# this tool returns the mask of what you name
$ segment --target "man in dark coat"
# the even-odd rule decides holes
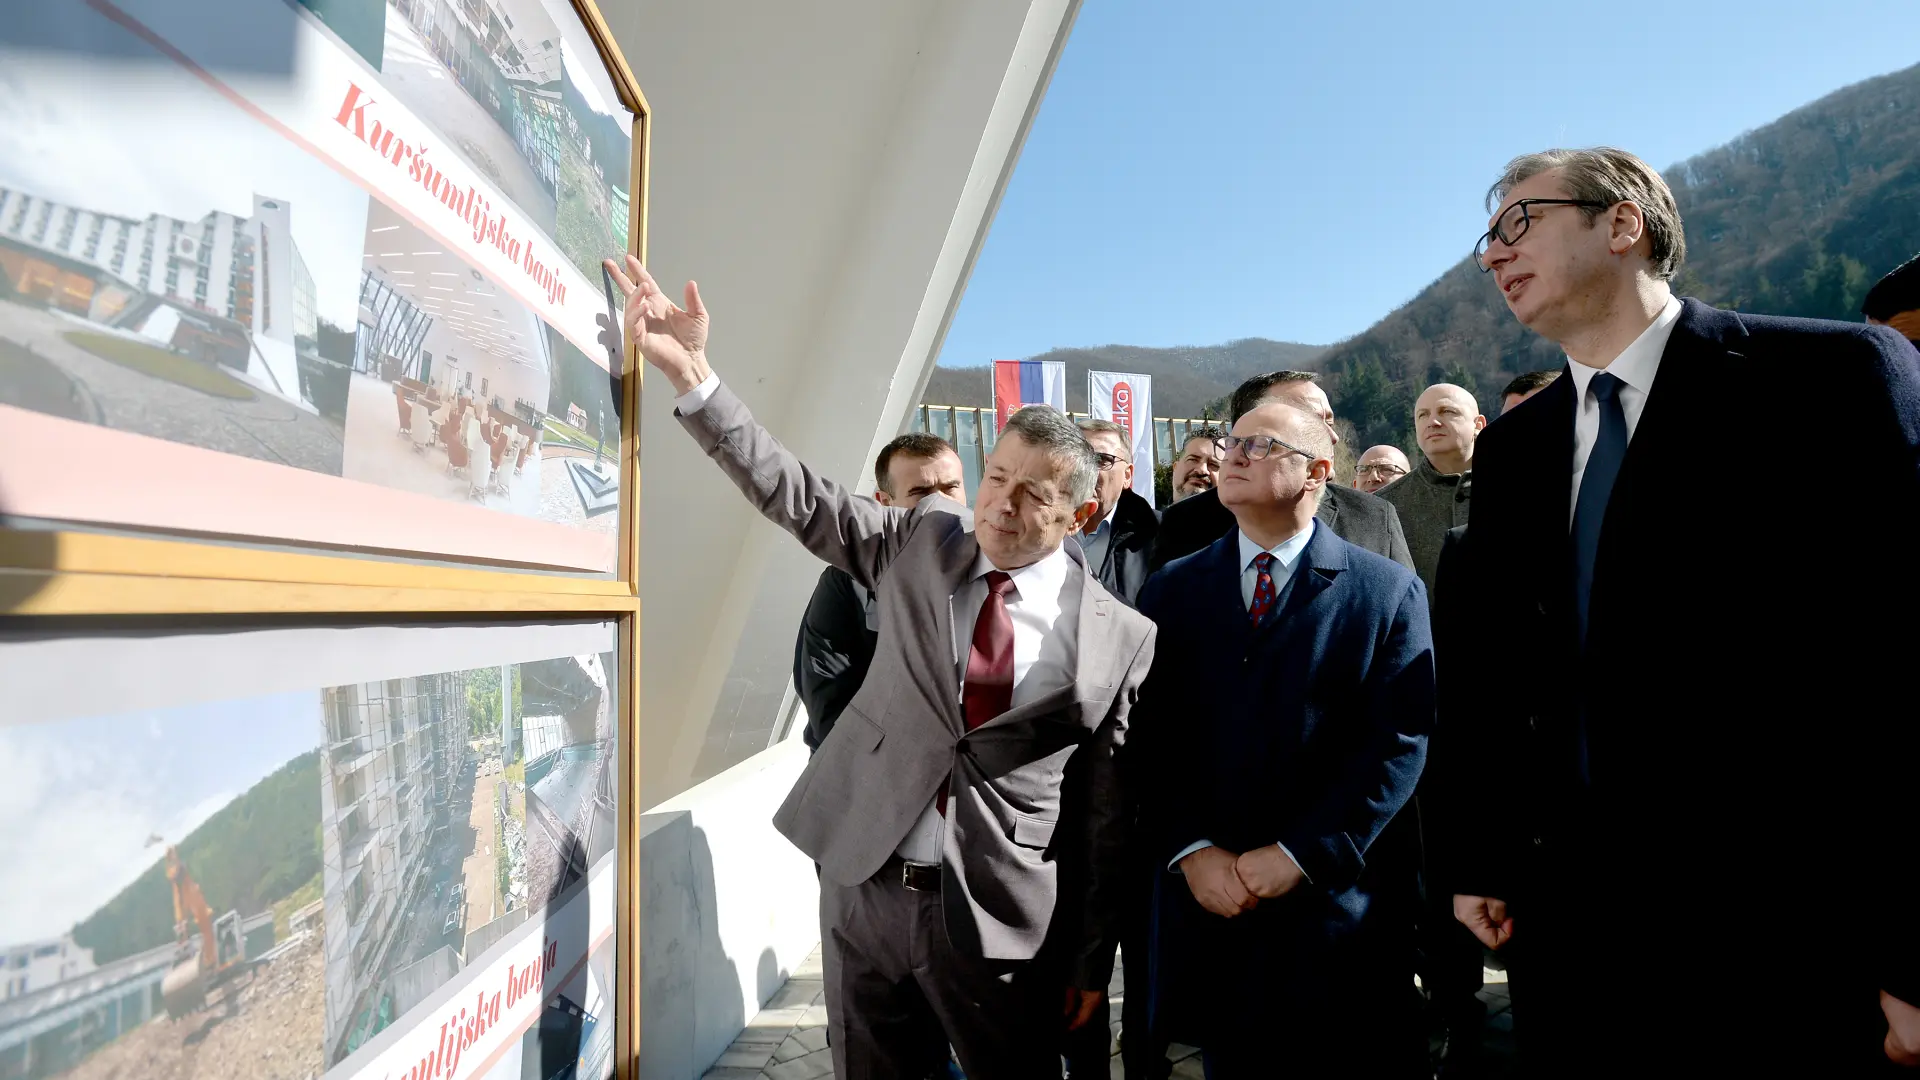
[[[1141,827],[1158,864],[1153,952],[1155,1025],[1198,1040],[1214,1080],[1278,1076],[1431,1076],[1412,991],[1413,848],[1382,841],[1419,778],[1434,714],[1434,672],[1424,588],[1410,570],[1340,539],[1315,519],[1316,497],[1331,475],[1331,439],[1315,414],[1274,402],[1254,409],[1235,422],[1219,489],[1238,526],[1204,551],[1175,561],[1148,582],[1141,610],[1166,630],[1164,650],[1143,687],[1130,754],[1149,794]]]
[[[1083,419],[1076,422],[1095,453],[1101,470],[1096,484],[1097,518],[1077,534],[1095,577],[1125,603],[1133,607],[1148,574],[1150,552],[1159,528],[1160,516],[1150,503],[1132,490],[1135,471],[1131,439],[1125,430],[1110,420]]]
[[[1558,1077],[1640,1075],[1656,1062],[1671,1075],[1872,1076],[1892,1057],[1920,1063],[1920,909],[1910,863],[1919,826],[1912,774],[1920,746],[1902,675],[1920,651],[1912,605],[1920,590],[1909,542],[1920,526],[1920,356],[1891,329],[1725,312],[1671,294],[1685,245],[1674,197],[1659,175],[1634,155],[1608,149],[1532,153],[1511,163],[1488,197],[1495,215],[1475,255],[1517,319],[1566,351],[1567,374],[1487,428],[1477,443],[1468,580],[1440,582],[1470,622],[1439,663],[1463,662],[1478,687],[1438,723],[1442,788],[1510,792],[1504,813],[1448,816],[1456,915],[1489,945],[1524,949],[1515,1029],[1529,1071]],[[1709,446],[1747,445],[1763,465],[1724,476],[1709,490],[1672,482],[1673,465]],[[1815,514],[1842,459],[1860,495],[1837,532]],[[1661,965],[1657,993],[1683,1025],[1647,1026],[1650,961]],[[1803,436],[1817,417],[1844,417],[1839,444]]]
[[[1330,484],[1321,493],[1316,517],[1340,538],[1412,569],[1413,561],[1394,506],[1372,495],[1340,484]],[[1160,529],[1149,559],[1149,573],[1180,557],[1205,549],[1235,527],[1233,514],[1222,505],[1218,488],[1177,501],[1162,512]],[[1333,442],[1338,444],[1330,402],[1312,372],[1279,371],[1253,377],[1235,390],[1230,403],[1234,422],[1256,406],[1272,401],[1285,401],[1320,416]]]

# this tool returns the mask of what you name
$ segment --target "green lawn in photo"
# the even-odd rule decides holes
[[[575,143],[562,137],[561,146],[556,239],[562,249],[581,272],[597,285],[600,281],[601,259],[618,256],[625,248],[625,242],[612,230],[609,183],[594,174],[590,161]]]
[[[257,396],[251,388],[221,372],[217,367],[161,348],[102,333],[74,330],[61,335],[67,342],[109,362],[216,397],[241,401],[254,400]]]
[[[588,451],[594,451],[600,444],[597,438],[567,424],[549,415],[545,420],[545,425],[551,440]],[[606,446],[609,452],[617,454],[619,436],[616,428],[609,432]]]

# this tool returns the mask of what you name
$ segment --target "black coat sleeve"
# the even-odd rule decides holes
[[[849,574],[830,565],[821,574],[803,617],[796,642],[793,677],[796,690],[808,713],[804,739],[809,748],[817,750],[865,679],[873,657],[877,635],[867,628],[865,606]]]

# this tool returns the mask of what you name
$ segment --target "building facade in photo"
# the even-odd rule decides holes
[[[154,343],[233,370],[267,392],[311,410],[312,404],[302,387],[302,354],[316,359],[318,327],[314,282],[291,234],[291,207],[283,200],[255,196],[251,218],[214,210],[195,221],[155,214],[139,220],[62,204],[21,191],[0,188],[0,279],[9,298],[40,304],[106,326],[135,333]]]

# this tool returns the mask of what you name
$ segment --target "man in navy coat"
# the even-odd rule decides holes
[[[1331,442],[1319,418],[1287,403],[1270,403],[1246,413],[1234,424],[1218,489],[1239,527],[1209,547],[1171,563],[1145,585],[1139,608],[1163,628],[1164,648],[1141,691],[1130,766],[1148,791],[1141,832],[1164,871],[1155,883],[1154,1024],[1170,1035],[1205,1047],[1209,1077],[1430,1075],[1416,1017],[1411,939],[1417,847],[1394,820],[1415,789],[1434,716],[1434,672],[1425,590],[1412,571],[1342,540],[1315,520],[1317,501],[1332,474]]]
[[[1457,813],[1439,815],[1457,916],[1493,948],[1515,947],[1515,1027],[1525,1065],[1536,1076],[1872,1076],[1920,1060],[1920,892],[1913,869],[1920,818],[1913,774],[1920,749],[1911,685],[1920,638],[1913,539],[1920,530],[1920,356],[1891,329],[1721,311],[1672,294],[1686,248],[1674,196],[1658,173],[1630,153],[1602,148],[1533,153],[1512,161],[1490,195],[1492,217],[1476,258],[1517,319],[1567,353],[1566,374],[1488,427],[1476,448],[1471,555],[1439,588],[1473,598],[1465,627],[1442,642],[1446,686],[1462,665],[1473,689],[1443,696],[1434,778]],[[1689,460],[1733,445],[1745,463],[1706,486],[1675,482]],[[1677,1022],[1648,1024],[1650,998]]]

